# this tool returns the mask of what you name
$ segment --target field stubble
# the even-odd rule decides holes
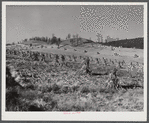
[[[10,77],[6,83],[7,89],[6,90],[6,111],[98,111],[102,112],[113,111],[143,111],[144,104],[143,93],[143,88],[138,87],[134,88],[135,87],[129,88],[119,88],[118,90],[114,90],[106,87],[106,80],[108,79],[108,75],[89,75],[87,74],[77,75],[76,72],[81,66],[77,63],[71,62],[68,64],[71,66],[55,67],[51,64],[34,62],[35,61],[30,61],[7,57],[6,66],[12,66],[16,70],[18,75],[20,75],[19,84],[13,84],[13,86],[7,86],[9,82],[10,83],[15,83],[14,77]],[[144,81],[143,78],[143,74],[138,74],[139,76],[135,78],[131,78],[128,72],[125,70],[118,69],[118,73],[119,81],[123,83],[131,83],[134,81],[140,82],[143,86]],[[111,66],[107,67],[99,66],[101,67],[97,67],[96,71],[102,71],[108,72],[111,68]],[[92,65],[91,68],[95,68]]]

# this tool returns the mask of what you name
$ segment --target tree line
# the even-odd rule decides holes
[[[144,38],[137,38],[133,39],[128,39],[116,41],[113,41],[104,43],[100,43],[100,44],[108,46],[121,47],[119,46],[127,48],[132,48],[143,49],[144,47],[143,48],[144,42]]]
[[[30,40],[26,39],[22,40],[25,42],[33,40],[36,41],[42,41],[48,44],[56,44],[58,47],[58,49],[62,40],[60,39],[62,38],[57,38],[56,35],[55,37],[53,33],[52,38],[44,37],[36,37],[38,36],[34,37],[28,39]]]
[[[56,44],[59,48],[60,43],[62,42],[61,38],[57,38],[54,34],[52,34],[52,38],[46,37],[36,37],[38,36],[27,39],[22,40],[25,42],[33,40],[36,41],[42,41],[48,44]],[[66,37],[66,40],[69,40],[71,45],[73,46],[77,46],[83,43],[81,40],[81,37],[77,34],[71,36],[70,32]]]

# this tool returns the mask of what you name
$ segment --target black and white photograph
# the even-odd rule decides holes
[[[112,2],[30,2],[2,2],[2,88],[2,120],[51,120],[94,121],[98,120],[107,121],[143,121],[147,120],[147,3],[143,2],[139,3],[123,2],[120,3]]]

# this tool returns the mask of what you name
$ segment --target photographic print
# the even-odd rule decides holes
[[[2,15],[2,26],[3,30],[2,45],[2,67],[3,71],[2,75],[3,79],[2,84],[2,119],[7,120],[77,120],[88,120],[93,121],[97,120],[108,121],[112,120],[119,121],[129,120],[132,121],[144,121],[148,118],[146,116],[147,110],[147,3],[119,3],[113,2],[109,3],[91,2],[93,3],[81,2],[3,2]]]

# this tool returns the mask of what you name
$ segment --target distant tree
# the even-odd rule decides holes
[[[67,37],[69,40],[71,38],[71,34],[69,33]]]
[[[76,36],[77,40],[79,37],[79,35],[77,33]]]
[[[57,37],[53,36],[55,37],[52,37],[51,42],[51,44],[56,44],[57,42]]]
[[[48,37],[46,37],[45,40],[46,43],[48,43]]]
[[[76,38],[75,34],[74,36],[73,34],[73,38]]]
[[[42,37],[42,41],[46,42],[45,41],[45,37]]]
[[[78,39],[78,44],[82,44],[82,40],[81,42],[82,39],[80,35]]]
[[[79,38],[76,38],[77,45],[78,47],[79,42]]]
[[[101,34],[99,33],[97,33],[97,36],[96,34],[98,42],[102,42],[101,43],[103,42],[103,38]]]
[[[70,42],[73,47],[74,41],[74,39],[70,39]]]
[[[97,36],[97,41],[100,42],[100,34],[98,32],[96,36]]]
[[[103,42],[103,36],[101,34],[101,42]]]
[[[55,34],[52,34],[52,38],[55,37]]]
[[[59,37],[56,43],[58,47],[58,50],[61,42],[61,39]]]
[[[51,39],[50,38],[47,40],[47,44],[50,44],[51,43]]]
[[[94,47],[93,42],[91,42],[92,47]]]

